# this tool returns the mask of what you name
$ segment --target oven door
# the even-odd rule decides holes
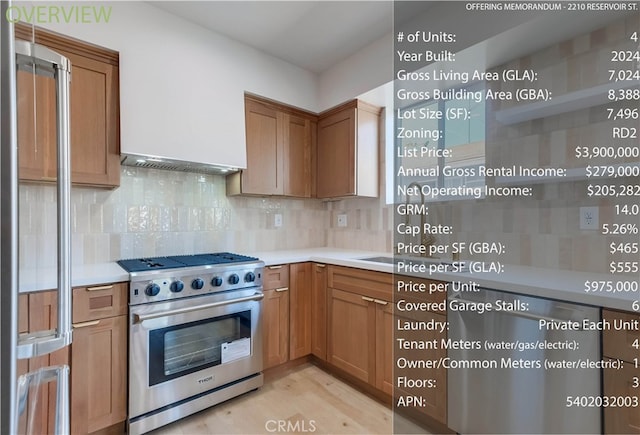
[[[134,306],[130,307],[129,377],[130,419],[261,372],[262,367],[261,302],[263,295],[260,287],[248,289],[179,300]]]

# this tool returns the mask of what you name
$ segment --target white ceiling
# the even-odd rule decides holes
[[[162,1],[151,3],[159,8],[263,51],[314,73],[321,73],[376,40],[392,31],[392,13],[393,3],[389,1]]]
[[[286,1],[252,0],[201,1],[148,1],[154,6],[192,22],[312,72],[320,74],[378,39],[393,32],[394,17],[396,23],[411,22],[419,19],[422,24],[441,20],[447,17],[447,9],[455,9],[445,2],[407,1],[394,11],[393,0],[360,1],[302,0]],[[593,14],[572,12],[570,17],[562,13],[544,16],[530,34],[521,27],[523,40],[516,44],[499,45],[499,53],[492,55],[497,61],[516,57],[527,46],[528,52],[574,35],[591,30],[620,15],[616,12]],[[465,33],[473,36],[479,28],[466,28]],[[432,6],[439,3],[440,10]],[[454,16],[447,19],[458,20]]]

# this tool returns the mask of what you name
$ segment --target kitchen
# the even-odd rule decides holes
[[[342,54],[342,60],[332,65],[300,67],[195,24],[199,11],[193,4],[111,3],[109,23],[90,25],[41,23],[42,27],[106,48],[100,56],[113,64],[117,52],[119,93],[118,160],[125,159],[104,188],[78,187],[71,188],[71,239],[72,287],[89,288],[129,281],[129,275],[115,264],[115,260],[228,251],[258,258],[267,266],[289,266],[288,285],[264,286],[265,293],[289,287],[288,305],[292,307],[294,268],[306,283],[304,264],[327,265],[336,289],[341,291],[342,266],[384,273],[373,277],[385,289],[385,275],[394,270],[392,264],[357,260],[366,257],[389,256],[395,249],[393,170],[385,170],[394,157],[389,153],[393,121],[386,111],[379,112],[379,141],[373,141],[373,149],[380,148],[378,164],[364,164],[371,181],[358,183],[365,197],[324,201],[314,198],[318,186],[311,168],[304,199],[293,199],[279,193],[245,197],[230,176],[184,171],[181,162],[197,162],[217,171],[241,167],[252,159],[245,121],[245,99],[277,109],[286,116],[306,118],[356,98],[378,107],[389,106],[383,91],[367,92],[388,82],[392,76],[391,27],[374,36],[355,53]],[[569,220],[583,203],[562,189],[574,188],[568,183],[559,186],[560,192],[533,205],[517,199],[517,206],[497,199],[483,203],[450,203],[438,208],[433,225],[453,224],[458,240],[490,240],[516,247],[509,264],[583,272],[606,272],[609,255],[600,248],[603,236],[578,230]],[[55,232],[55,191],[50,184],[28,184],[20,192],[20,248],[20,265],[30,264],[29,271],[20,275],[22,292],[55,288],[55,279],[40,272],[56,266],[56,246],[41,235]],[[371,22],[388,20],[393,5],[363,3],[356,13],[367,14]],[[126,317],[128,289],[118,285],[125,308],[113,311],[104,319]],[[496,24],[486,39],[513,28],[518,22]],[[527,282],[526,270],[506,280],[512,286]],[[368,294],[373,284],[362,285],[363,296],[383,301],[378,293]],[[303,1],[295,6],[311,15],[321,13]],[[273,361],[288,360],[290,349],[272,354]],[[502,152],[485,158],[504,159],[505,166],[511,154]],[[186,73],[190,76],[183,86],[175,86],[175,79]],[[293,331],[293,317],[278,324]],[[188,14],[190,6],[194,8],[187,21],[169,12]],[[97,318],[85,316],[73,323],[95,322]],[[584,303],[607,306],[594,296]],[[292,31],[302,32],[306,27],[294,21]],[[105,143],[112,144],[115,139],[104,129]],[[496,205],[502,215],[490,225]],[[260,19],[247,23],[249,28],[258,27]],[[86,293],[106,296],[105,289]],[[332,18],[336,8],[321,12]],[[487,282],[486,288],[499,288],[495,282]],[[451,24],[453,32],[466,24]],[[567,238],[575,246],[567,253]],[[622,303],[610,307],[631,310]],[[366,380],[372,374],[356,370]],[[300,320],[306,325],[309,320],[305,314]],[[506,62],[527,51],[501,60]],[[175,170],[154,169],[166,165]],[[447,280],[446,272],[435,279]],[[267,16],[267,9],[254,16]],[[243,2],[234,7],[242,12]],[[284,304],[284,298],[270,304]],[[213,10],[224,18],[220,8]],[[84,183],[95,186],[95,179]]]

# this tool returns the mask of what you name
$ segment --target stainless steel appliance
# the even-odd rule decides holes
[[[448,302],[449,340],[462,340],[474,349],[457,348],[448,350],[449,363],[468,362],[485,366],[481,368],[448,368],[448,426],[459,433],[541,434],[560,433],[584,434],[601,433],[601,411],[599,407],[567,406],[567,397],[598,397],[601,393],[601,374],[599,369],[574,367],[573,364],[600,361],[600,331],[582,329],[583,321],[596,322],[600,320],[599,308],[485,289],[475,292],[450,294]],[[564,368],[545,369],[545,359],[560,367],[566,363]],[[495,362],[497,367],[486,367],[489,362]],[[483,312],[483,307],[492,307],[490,311]],[[573,327],[567,330],[570,321]]]
[[[0,379],[3,389],[0,399],[0,433],[32,433],[40,431],[32,426],[41,410],[38,399],[47,383],[56,382],[55,426],[52,430],[61,434],[69,432],[69,367],[65,365],[45,367],[17,377],[17,360],[46,355],[71,344],[72,338],[71,322],[70,183],[70,159],[69,88],[71,73],[71,64],[67,58],[32,41],[14,41],[14,25],[11,19],[12,2],[2,1],[0,5],[2,20],[0,28],[0,181],[2,194],[1,205],[1,250],[0,254],[2,303],[0,307],[1,330],[0,357]],[[56,232],[44,235],[48,242],[57,247],[57,329],[18,335],[18,314],[19,272],[30,265],[19,264],[18,246],[19,238],[18,209],[19,205],[19,189],[23,186],[19,181],[18,147],[33,147],[42,151],[40,124],[29,123],[27,119],[18,119],[18,97],[24,104],[33,104],[33,112],[24,117],[36,119],[36,104],[41,105],[40,98],[44,101],[55,101],[57,160],[55,195],[57,195]],[[17,70],[36,90],[31,97],[17,92]],[[55,95],[41,95],[35,82],[51,80]],[[33,136],[33,143],[18,143],[18,124],[22,122],[19,130]]]
[[[130,273],[129,408],[129,429],[132,434],[144,433],[263,385],[261,319],[263,263],[256,258],[227,253],[208,254],[151,258],[119,261],[120,266]]]

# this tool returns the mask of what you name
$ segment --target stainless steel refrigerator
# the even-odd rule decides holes
[[[44,367],[19,375],[17,368],[19,361],[46,355],[70,345],[72,340],[71,319],[70,236],[70,182],[69,89],[71,66],[67,58],[35,43],[35,37],[28,41],[16,41],[11,16],[11,2],[0,1],[0,186],[1,190],[0,211],[1,222],[0,231],[0,380],[0,433],[9,434],[40,432],[33,425],[41,389],[50,387],[55,390],[54,406],[47,405],[54,416],[51,432],[65,434],[69,432],[69,367],[65,365]],[[20,275],[29,259],[20,257],[20,223],[19,218],[21,184],[19,174],[19,133],[31,128],[37,129],[39,125],[31,120],[37,117],[35,113],[39,97],[36,84],[38,80],[51,80],[51,101],[55,101],[55,159],[56,173],[54,190],[56,201],[56,231],[42,236],[54,238],[55,252],[55,270],[57,285],[57,326],[50,330],[18,333],[18,300],[21,290]],[[17,91],[17,74],[23,80],[32,81],[34,92],[25,96],[32,100],[33,116],[18,116],[18,97],[24,100],[25,94]],[[34,132],[31,136],[36,149],[40,135]],[[31,269],[29,273],[39,273]]]

